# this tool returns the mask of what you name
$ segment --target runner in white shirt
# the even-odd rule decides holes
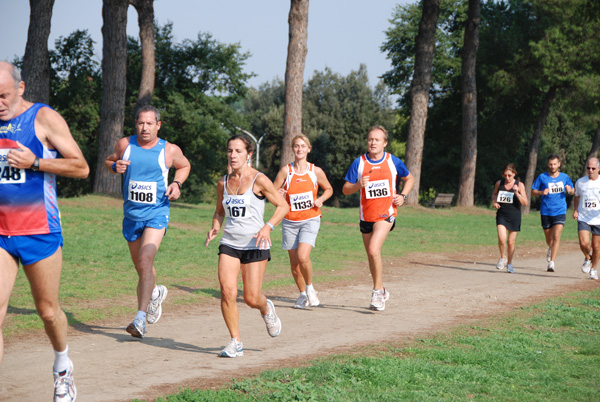
[[[588,176],[581,177],[575,184],[575,193],[573,218],[578,220],[579,245],[585,257],[581,272],[590,274],[589,279],[598,280],[597,268],[600,257],[600,178],[599,173],[600,163],[597,158],[590,158],[587,162],[586,168],[588,172]],[[590,243],[590,233],[593,240]]]

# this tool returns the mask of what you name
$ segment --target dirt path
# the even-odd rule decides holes
[[[75,332],[69,338],[70,354],[75,366],[75,375],[79,402],[112,401],[129,401],[136,398],[149,399],[177,391],[182,386],[208,386],[221,383],[228,378],[254,373],[266,368],[293,365],[315,356],[339,352],[356,345],[379,342],[409,340],[483,317],[505,312],[516,306],[530,304],[544,298],[576,289],[589,289],[600,286],[599,281],[590,281],[580,270],[582,258],[575,244],[563,244],[557,263],[557,273],[546,273],[545,248],[523,253],[515,263],[515,275],[495,270],[496,253],[493,249],[475,255],[415,256],[387,265],[384,279],[391,296],[384,312],[374,313],[367,308],[370,301],[370,284],[368,278],[356,285],[336,288],[318,288],[322,306],[308,311],[293,310],[296,292],[268,293],[268,297],[273,300],[283,324],[281,335],[276,338],[269,338],[259,313],[240,304],[240,325],[245,351],[244,357],[233,359],[217,358],[217,354],[230,339],[216,302],[211,306],[170,316],[167,298],[164,316],[158,324],[149,327],[146,338],[140,342],[123,331],[128,322],[110,322],[88,328],[91,333]],[[50,401],[52,379],[50,370],[53,355],[45,337],[7,343],[0,373],[0,401]]]

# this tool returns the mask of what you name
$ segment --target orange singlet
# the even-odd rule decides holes
[[[320,209],[313,204],[317,197],[318,189],[317,177],[314,171],[314,164],[308,162],[306,171],[303,173],[295,173],[293,167],[293,163],[288,165],[288,173],[284,184],[284,188],[287,192],[286,196],[286,200],[290,206],[290,210],[284,219],[294,221],[302,221],[321,216]]]
[[[368,222],[375,222],[387,219],[392,216],[397,216],[397,207],[393,205],[393,198],[396,193],[396,186],[397,170],[389,153],[385,153],[385,157],[379,163],[372,163],[362,154],[358,169],[358,176],[359,180],[363,176],[369,176],[369,182],[366,187],[362,188],[360,192],[360,220]]]

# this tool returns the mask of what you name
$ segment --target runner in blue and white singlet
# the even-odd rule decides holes
[[[145,323],[154,324],[160,319],[162,312],[162,304],[168,293],[166,286],[156,284],[156,271],[153,263],[163,237],[166,233],[170,215],[170,201],[180,197],[182,185],[188,177],[191,167],[189,162],[179,147],[158,137],[158,133],[161,127],[160,112],[154,107],[148,105],[140,108],[136,116],[136,135],[123,138],[116,143],[114,152],[105,160],[105,166],[111,173],[123,174],[123,184],[122,193],[124,201],[123,236],[127,240],[130,254],[138,275],[138,309],[135,319],[125,330],[134,337],[143,338],[145,334]],[[173,182],[168,185],[168,172],[171,167],[176,168]]]

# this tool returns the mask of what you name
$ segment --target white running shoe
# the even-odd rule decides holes
[[[496,266],[497,269],[501,270],[507,267],[507,259],[505,258],[500,258],[497,263]]]
[[[146,318],[148,323],[151,324],[157,323],[162,314],[162,307],[161,305],[167,297],[168,291],[166,287],[162,285],[157,286],[159,292],[159,296],[155,299],[151,299],[147,309],[147,314]]]
[[[585,273],[589,273],[591,268],[592,263],[591,259],[585,259],[583,264],[581,268],[582,272]]]
[[[144,338],[145,334],[146,327],[145,326],[145,321],[141,318],[136,318],[127,326],[126,331],[134,337],[142,339]]]
[[[554,272],[555,270],[555,265],[554,261],[550,261],[548,264],[547,269],[548,272]]]
[[[597,271],[596,269],[592,269],[591,268],[590,273],[589,279],[598,280],[598,276]]]
[[[268,333],[272,337],[278,336],[281,330],[282,326],[281,322],[277,315],[276,316],[275,308],[271,300],[267,299],[267,303],[269,307],[269,311],[267,314],[262,316],[267,328]]]
[[[551,262],[551,251],[552,251],[551,247],[549,247],[547,253],[547,262]]]
[[[384,287],[383,291],[379,290],[372,290],[372,297],[370,307],[370,309],[377,311],[385,311],[385,305],[386,301],[388,301],[390,296],[388,291]]]
[[[507,264],[507,272],[512,274],[513,272],[514,274],[514,269],[512,264]]]
[[[54,378],[54,402],[75,402],[77,394],[76,387],[74,382],[73,373],[73,364],[71,360],[69,360],[69,368],[62,372],[53,372]]]
[[[300,295],[296,301],[294,306],[293,307],[293,308],[298,309],[305,309],[308,305],[309,302],[308,299],[307,295],[301,294]]]
[[[314,288],[311,290],[307,290],[306,293],[307,291],[308,304],[312,307],[314,307],[319,306],[320,302],[317,295],[318,293]]]
[[[236,338],[232,338],[227,346],[220,352],[219,357],[223,357],[232,358],[239,357],[243,356],[243,346],[242,342],[238,342]]]

